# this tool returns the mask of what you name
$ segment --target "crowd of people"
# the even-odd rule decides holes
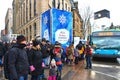
[[[91,57],[92,55],[92,49],[88,42],[85,44],[84,44],[80,41],[78,45],[75,48],[73,43],[72,43],[66,48],[62,48],[62,44],[57,41],[56,40],[55,44],[50,44],[52,43],[44,38],[41,41],[37,39],[32,40],[32,43],[27,43],[26,40],[25,36],[21,35],[19,35],[18,37],[17,35],[16,41],[13,41],[10,46],[6,43],[0,43],[0,64],[1,68],[0,70],[3,70],[2,68],[4,67],[4,74],[6,79],[11,80],[28,80],[28,75],[32,76],[31,77],[31,80],[61,80],[62,70],[64,66],[64,64],[67,64],[69,66],[73,66],[78,64],[80,60],[84,60],[85,57],[86,61],[86,65],[85,69],[91,69],[92,67]],[[49,76],[47,77],[46,78],[45,71],[46,68],[49,69]]]

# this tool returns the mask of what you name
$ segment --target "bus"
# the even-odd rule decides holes
[[[93,32],[91,36],[91,40],[93,44],[93,57],[102,57],[106,58],[104,57],[109,58],[120,58],[120,31],[95,31],[97,32]]]

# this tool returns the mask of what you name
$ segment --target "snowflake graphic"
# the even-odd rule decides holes
[[[63,14],[59,16],[59,20],[61,24],[67,23],[66,22],[66,16],[64,16]]]
[[[46,25],[48,23],[48,19],[46,15],[44,18],[44,24]]]

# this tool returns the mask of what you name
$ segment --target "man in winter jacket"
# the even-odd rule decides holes
[[[1,72],[2,70],[2,62],[5,51],[5,48],[2,42],[0,42],[0,62]]]
[[[9,76],[9,80],[28,80],[27,76],[28,76],[29,69],[29,65],[28,61],[27,54],[24,48],[26,45],[26,41],[24,36],[23,35],[19,35],[18,37],[17,35],[17,43],[14,47],[9,50],[8,55],[8,68]]]
[[[41,44],[40,43],[41,50],[43,57],[43,59],[46,69],[47,67],[46,66],[48,66],[48,56],[49,58],[48,47],[46,41],[45,37],[44,39],[43,37]]]

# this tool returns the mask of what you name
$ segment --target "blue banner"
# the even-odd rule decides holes
[[[47,38],[45,39],[50,41],[51,36],[50,38],[50,10],[47,11],[42,14],[42,36],[41,34],[42,38]]]
[[[70,45],[73,40],[73,34],[72,30],[73,26],[73,22],[72,13],[67,11],[55,9],[52,9],[52,15],[51,13],[52,17],[52,43],[56,43],[54,42],[57,41],[61,43],[63,47],[65,47],[69,45]]]

